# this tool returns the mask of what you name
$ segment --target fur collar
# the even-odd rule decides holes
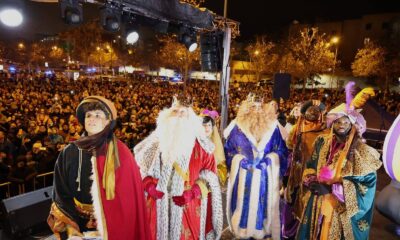
[[[198,135],[196,138],[200,145],[208,154],[212,154],[213,153],[215,149],[215,145],[213,144],[211,140],[204,135]]]
[[[270,140],[275,130],[278,125],[278,121],[277,120],[272,123],[269,130],[265,133],[259,142],[257,142],[255,138],[249,131],[245,130],[244,130],[243,126],[234,119],[225,130],[224,133],[224,137],[227,139],[235,126],[239,126],[238,127],[252,144],[257,148],[257,151],[262,151]]]

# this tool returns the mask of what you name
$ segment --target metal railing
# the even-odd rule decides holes
[[[0,191],[6,190],[5,193],[5,198],[7,198],[12,197],[11,190],[11,188],[13,185],[18,187],[18,192],[19,193],[15,194],[15,190],[13,195],[17,195],[25,193],[25,183],[18,183],[7,181],[9,182],[0,183]],[[36,190],[37,188],[39,183],[42,183],[42,186],[39,186],[39,188],[37,189],[47,187],[46,182],[46,178],[48,181],[48,177],[54,175],[54,172],[48,172],[46,173],[40,174],[36,176],[30,181],[33,181],[33,190]]]
[[[8,198],[10,197],[10,188],[11,182],[4,182],[6,183],[1,183],[0,185],[0,189],[4,189],[3,188],[7,187],[7,189],[5,197]]]
[[[33,181],[35,182],[33,182],[34,186],[34,190],[36,190],[36,186],[39,181],[38,181],[41,177],[43,180],[43,186],[42,186],[43,188],[46,187],[46,177],[48,176],[52,176],[54,175],[54,171],[50,172],[49,172],[37,175],[34,179]]]

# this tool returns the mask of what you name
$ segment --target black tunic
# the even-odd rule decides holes
[[[80,191],[78,191],[78,184],[77,179],[79,167],[79,150],[77,146],[69,143],[59,155],[55,165],[54,178],[53,187],[54,185],[53,200],[57,206],[63,213],[74,221],[79,225],[81,232],[88,230],[85,226],[89,219],[83,217],[77,210],[74,202],[74,198],[84,204],[92,204],[91,188],[92,184],[91,176],[92,174],[92,166],[91,159],[92,155],[88,152],[82,150],[82,160],[80,186]]]

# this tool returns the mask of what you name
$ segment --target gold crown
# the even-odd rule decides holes
[[[259,103],[261,102],[262,104],[263,100],[263,97],[261,95],[253,93],[249,93],[246,100],[249,103],[253,103],[257,102]]]
[[[172,104],[173,108],[175,106],[192,107],[193,103],[193,100],[191,96],[187,94],[179,94],[174,96],[173,95],[173,100]]]

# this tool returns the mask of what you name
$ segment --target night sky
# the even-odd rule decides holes
[[[228,17],[240,22],[241,37],[238,39],[243,41],[252,39],[254,35],[259,35],[266,34],[271,38],[278,39],[286,31],[290,23],[296,20],[302,23],[311,23],[317,21],[325,21],[349,19],[359,17],[364,14],[390,12],[400,12],[400,0],[279,0],[275,1],[271,0],[228,0]],[[37,33],[50,34],[54,34],[58,31],[64,30],[68,27],[62,22],[58,4],[48,4],[30,2],[26,0],[26,16],[24,24],[21,28],[12,30],[0,26],[0,39],[5,38],[15,38],[19,39],[37,35]],[[223,15],[223,10],[224,0],[206,0],[204,6],[205,7],[220,15]],[[84,17],[86,20],[94,17],[98,17],[96,7],[90,7],[86,6],[84,12]]]
[[[390,12],[400,12],[400,0],[228,0],[228,18],[236,20],[241,23],[241,39],[246,39],[250,38],[254,35],[266,34],[273,38],[278,38],[290,23],[296,20],[302,23],[311,23],[317,20],[323,21],[340,20],[360,17],[364,14]],[[224,0],[206,0],[205,6],[219,15],[223,15]]]

